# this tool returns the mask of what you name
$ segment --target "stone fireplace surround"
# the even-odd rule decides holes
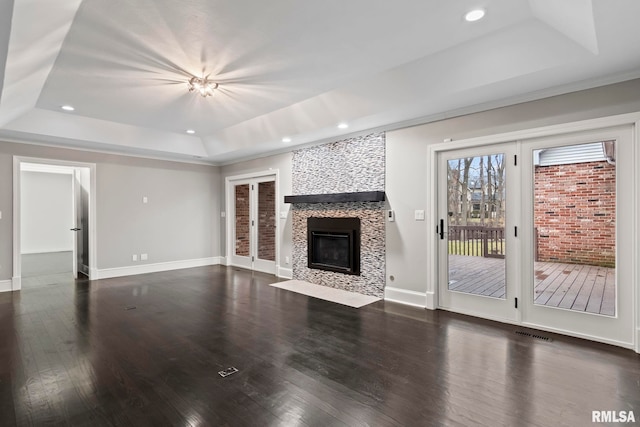
[[[343,201],[335,202],[301,203],[288,197],[288,202],[293,202],[291,210],[293,223],[293,279],[383,298],[386,270],[385,235],[385,211],[386,205],[384,200],[385,150],[384,132],[374,134],[295,151],[293,157],[293,188],[294,196],[309,195],[335,195],[339,193],[375,193],[377,197],[365,199],[375,201]],[[347,218],[359,218],[361,225],[360,276],[308,268],[307,249],[307,220],[311,217]]]

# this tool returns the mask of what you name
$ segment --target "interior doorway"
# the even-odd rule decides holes
[[[90,278],[95,270],[95,164],[69,162],[56,160],[14,157],[14,271],[12,283],[12,290],[18,290],[24,287],[34,287],[64,282],[70,282],[79,278]]]

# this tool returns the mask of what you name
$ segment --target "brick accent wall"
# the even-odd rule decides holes
[[[258,184],[258,258],[264,260],[275,261],[276,219],[275,207],[276,199],[276,192],[275,181],[263,182]]]
[[[589,162],[585,163],[536,167],[534,176],[535,198],[534,214],[538,237],[538,260],[579,264],[595,265],[611,267],[615,266],[615,252],[616,182],[615,167],[605,162]]]
[[[235,254],[242,256],[250,256],[250,223],[249,225],[250,217],[250,188],[248,184],[235,186],[235,225],[236,229],[235,250]]]

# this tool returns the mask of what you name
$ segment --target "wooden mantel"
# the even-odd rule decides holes
[[[293,204],[298,203],[332,203],[355,202],[376,202],[385,201],[385,191],[370,191],[368,192],[336,193],[328,194],[317,194],[284,196],[284,202]]]

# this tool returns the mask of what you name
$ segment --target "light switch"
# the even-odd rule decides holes
[[[226,212],[222,211],[221,214],[221,218],[225,218],[226,216]]]
[[[143,196],[142,201],[144,204],[148,203],[148,199],[147,196]]]
[[[140,256],[140,260],[143,261],[148,260],[148,254],[141,254]]]
[[[0,211],[0,219],[2,219],[2,211]]]
[[[415,210],[414,215],[416,221],[424,221],[425,219],[425,211],[423,210]]]
[[[280,214],[280,219],[286,219],[287,217],[287,211],[281,211]]]

